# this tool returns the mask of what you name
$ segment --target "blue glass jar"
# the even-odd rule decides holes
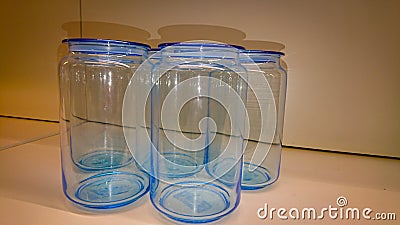
[[[61,105],[60,112],[62,177],[64,193],[68,199],[80,206],[93,209],[108,209],[115,208],[132,203],[144,195],[149,189],[149,176],[138,168],[134,159],[127,146],[124,136],[123,129],[134,129],[124,127],[122,123],[122,106],[125,90],[134,72],[147,56],[148,46],[143,44],[123,41],[91,39],[67,39],[62,42],[69,45],[69,55],[61,60],[59,68]]]
[[[240,201],[242,158],[245,127],[245,119],[246,83],[247,75],[244,69],[240,66],[238,58],[239,54],[238,49],[225,44],[202,42],[185,42],[170,44],[161,44],[161,62],[155,66],[152,72],[154,85],[151,91],[152,131],[152,157],[150,198],[156,209],[167,217],[180,222],[201,223],[213,221],[221,218],[234,210]],[[214,113],[221,109],[225,111],[225,117]]]
[[[282,144],[283,126],[286,91],[286,71],[280,66],[280,59],[284,54],[280,52],[257,50],[245,50],[241,52],[241,63],[248,71],[249,80],[252,85],[248,92],[247,111],[250,119],[250,130],[248,140],[246,140],[246,147],[244,155],[244,161],[242,183],[242,189],[247,190],[253,190],[263,188],[275,182],[279,178]],[[267,92],[263,97],[256,96],[255,92]],[[261,87],[262,82],[267,82],[268,86],[267,89]]]

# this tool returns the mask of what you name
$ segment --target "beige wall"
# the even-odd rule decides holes
[[[2,13],[0,14],[1,28],[2,32],[0,36],[1,55],[0,66],[0,115],[5,115],[53,120],[58,120],[58,89],[57,64],[59,57],[60,47],[60,41],[66,36],[66,32],[62,29],[62,25],[68,21],[75,20],[79,21],[79,1],[45,0],[40,0],[36,1],[8,1],[2,5]],[[72,35],[79,36],[79,26],[74,29],[70,29]]]
[[[98,0],[82,0],[83,37],[111,38],[147,42],[154,45],[162,41],[173,41],[193,39],[211,39],[245,45],[250,48],[284,49],[289,72],[284,141],[286,145],[332,150],[394,156],[400,156],[400,100],[400,67],[396,64],[400,63],[400,0],[350,0],[332,1],[310,0],[264,1],[260,0],[232,1],[223,0],[219,1],[146,1],[118,0],[114,1]],[[57,53],[63,50],[59,45],[61,38],[79,36],[79,2],[46,1],[46,4],[28,3],[21,7],[16,5],[2,17],[2,23],[6,20],[8,42],[1,41],[2,48],[7,50],[2,56],[0,114],[52,119],[57,119],[58,108],[56,66]],[[24,39],[31,40],[25,44]]]

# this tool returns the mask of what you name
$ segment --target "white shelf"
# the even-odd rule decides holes
[[[31,142],[42,138],[51,136],[59,133],[59,124],[52,122],[45,122],[32,120],[12,118],[6,117],[0,117],[0,150],[6,149],[12,147],[22,144]]]
[[[293,149],[283,149],[281,176],[276,184],[262,191],[254,192],[243,192],[240,205],[233,213],[215,224],[312,224],[381,224],[398,224],[400,219],[400,160],[379,158]],[[170,222],[164,219],[153,209],[147,196],[137,205],[118,212],[98,214],[91,214],[80,211],[68,204],[62,193],[59,142],[58,135],[0,151],[0,224],[11,224],[15,225],[24,224],[56,225],[71,224],[117,224],[121,225],[128,224],[148,225],[169,224]],[[319,209],[330,205],[336,206],[336,198],[344,195],[348,201],[348,207],[371,208],[376,212],[397,212],[397,221],[335,220],[328,218],[316,221],[304,220],[281,220],[277,218],[262,220],[257,217],[257,210],[266,203],[271,207],[289,209],[293,207],[301,209],[305,207],[312,207]]]

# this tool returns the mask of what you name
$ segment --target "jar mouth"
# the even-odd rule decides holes
[[[261,50],[243,50],[245,51],[241,51],[241,53],[252,54],[268,55],[279,56],[285,56],[285,53],[277,51]]]
[[[237,60],[239,53],[239,49],[228,44],[219,43],[211,42],[172,42],[170,43],[163,43],[159,45],[160,50],[161,54],[161,57],[177,58],[184,59],[216,59]]]
[[[239,51],[244,51],[247,49],[243,46],[234,44],[231,44],[232,47],[239,49]]]
[[[279,59],[280,57],[286,55],[282,52],[275,51],[257,50],[246,50],[239,53],[241,53],[240,62],[245,63],[276,63]]]
[[[61,43],[67,43],[69,47],[70,52],[77,52],[89,54],[98,54],[117,55],[140,56],[146,55],[148,50],[150,46],[142,43],[125,41],[117,40],[101,39],[81,38],[73,38],[71,39],[64,39]]]
[[[244,47],[236,45],[232,45],[223,43],[216,42],[200,41],[191,41],[189,42],[170,42],[162,43],[158,45],[158,48],[161,49],[172,46],[177,47],[201,47],[205,48],[209,47],[220,48],[230,48],[241,49],[245,49]]]

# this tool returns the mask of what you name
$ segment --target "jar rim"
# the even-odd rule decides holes
[[[238,49],[240,51],[244,51],[247,49],[243,46],[234,44],[230,44],[230,46],[231,46]]]
[[[264,55],[272,55],[281,56],[285,56],[285,53],[279,51],[263,50],[245,50],[241,52],[244,53],[248,54],[248,53],[252,54],[252,53]]]
[[[281,58],[279,57],[286,55],[282,52],[275,51],[259,50],[244,50],[246,51],[242,51],[239,53],[244,55],[242,56],[241,54],[240,59],[240,61],[243,63],[276,63],[278,59],[276,58]]]
[[[81,38],[73,38],[71,39],[64,39],[61,43],[67,43],[69,48],[69,52],[74,52],[88,54],[94,54],[115,55],[138,56],[146,56],[149,48],[151,48],[145,44],[134,42],[115,40],[103,39]]]
[[[241,46],[237,45],[233,45],[221,43],[213,42],[163,42],[165,43],[160,43],[158,46],[159,49],[162,49],[170,46],[183,47],[207,47],[226,48],[234,48],[240,50],[244,50],[245,48]]]
[[[127,41],[121,40],[106,39],[86,38],[68,38],[62,40],[62,43],[74,44],[85,43],[89,43],[102,45],[106,45],[110,46],[112,45],[125,46],[134,46],[143,47],[147,49],[150,49],[150,46],[146,44],[138,42]]]

